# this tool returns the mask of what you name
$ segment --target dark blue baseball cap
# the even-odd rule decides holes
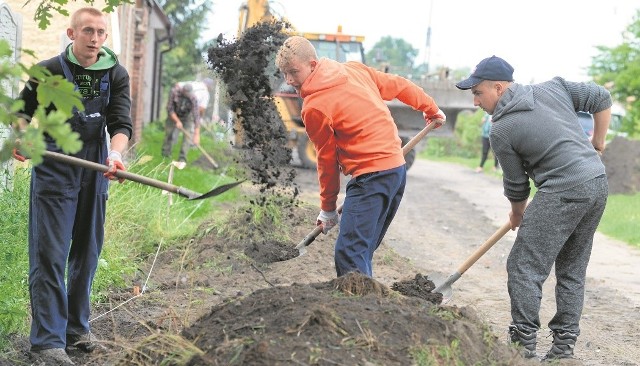
[[[513,74],[514,68],[506,61],[494,55],[488,58],[483,59],[474,69],[470,77],[457,83],[456,87],[462,90],[470,89],[484,80],[503,81],[513,81]]]

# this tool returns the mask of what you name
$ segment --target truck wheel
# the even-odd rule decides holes
[[[411,150],[404,156],[406,163],[406,170],[408,171],[413,164],[416,158],[416,153],[415,148]],[[401,138],[403,146],[407,144],[409,140],[410,139],[405,138]]]
[[[314,144],[309,141],[307,134],[298,134],[297,149],[300,160],[304,168],[311,169],[315,169],[317,166],[317,158],[315,149]]]

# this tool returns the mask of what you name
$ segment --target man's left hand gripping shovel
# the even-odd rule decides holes
[[[424,128],[406,144],[403,148],[403,155],[407,155],[428,133],[439,125],[436,121],[431,122]],[[310,245],[317,237],[322,231],[322,225],[318,225],[295,247],[300,252],[298,256],[302,256],[307,252],[306,247]],[[342,204],[337,210],[337,212],[342,212]]]

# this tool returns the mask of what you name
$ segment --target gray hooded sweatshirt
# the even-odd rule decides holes
[[[512,84],[500,99],[492,116],[493,123],[490,136],[491,146],[495,153],[503,170],[504,195],[512,202],[518,202],[528,199],[530,192],[529,177],[539,191],[550,193],[560,192],[574,187],[605,173],[605,168],[588,138],[584,133],[578,120],[577,111],[595,113],[609,108],[612,104],[610,93],[604,88],[593,83],[571,82],[558,77],[549,81],[532,85]]]

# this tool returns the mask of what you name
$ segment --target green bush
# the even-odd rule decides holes
[[[482,118],[485,112],[480,109],[473,113],[465,111],[458,114],[453,136],[431,137],[427,138],[426,148],[422,151],[421,155],[432,157],[451,157],[472,158],[479,157],[481,152],[481,136]]]

